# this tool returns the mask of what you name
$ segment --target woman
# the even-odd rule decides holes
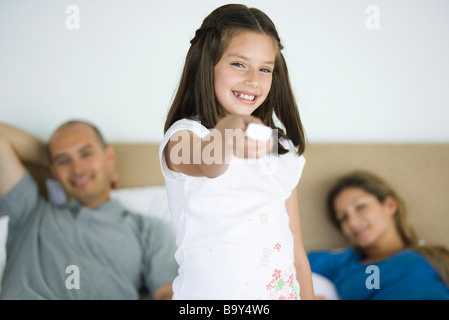
[[[399,195],[383,180],[368,172],[356,171],[340,178],[329,192],[327,202],[330,218],[354,247],[336,251],[319,251],[309,252],[308,256],[312,271],[329,279],[334,283],[342,299],[449,299],[449,250],[440,246],[421,246],[415,233],[408,223],[406,207]]]

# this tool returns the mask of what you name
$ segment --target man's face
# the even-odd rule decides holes
[[[49,146],[52,164],[51,168],[54,176],[62,185],[68,197],[74,198],[87,207],[95,207],[103,203],[109,199],[110,191],[111,173],[114,166],[115,158],[114,153],[111,146],[103,147],[98,137],[93,129],[89,126],[85,124],[80,123],[64,127],[55,132],[49,142]]]

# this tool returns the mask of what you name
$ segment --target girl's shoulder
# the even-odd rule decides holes
[[[184,118],[180,119],[173,123],[167,131],[165,135],[166,136],[171,136],[178,131],[187,130],[187,131],[191,131],[200,136],[200,137],[204,137],[206,135],[210,133],[210,131],[204,126],[203,126],[199,120]]]
[[[298,155],[296,146],[294,144],[291,140],[283,138],[279,138],[279,142],[288,152],[280,156],[286,159],[286,161],[293,163],[293,164],[299,168],[296,169],[302,172],[302,171],[305,165],[306,161],[304,154]],[[274,147],[277,148],[277,144],[275,142]]]
[[[293,141],[287,138],[280,137],[279,140],[279,144],[288,151],[286,154],[296,157],[304,158],[304,153],[303,153],[300,155],[298,155],[298,148],[293,142]]]
[[[161,166],[162,171],[164,178],[171,180],[176,180],[184,175],[182,174],[171,170],[168,166],[166,162],[165,155],[164,151],[166,146],[172,138],[175,140],[184,139],[183,133],[180,132],[181,131],[190,131],[202,138],[208,135],[210,132],[206,127],[201,124],[201,122],[194,119],[183,118],[178,120],[173,123],[165,133],[159,147],[159,158]],[[176,135],[179,131],[181,136],[176,136]]]

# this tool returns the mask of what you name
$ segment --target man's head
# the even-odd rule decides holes
[[[51,163],[51,170],[54,177],[60,182],[69,198],[74,198],[87,207],[95,207],[103,203],[109,199],[111,186],[111,181],[113,180],[115,161],[115,154],[111,146],[107,145],[98,129],[93,125],[86,121],[68,121],[55,130],[48,143],[48,150]]]

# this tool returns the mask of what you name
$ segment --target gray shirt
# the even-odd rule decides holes
[[[0,199],[0,216],[9,215],[8,239],[6,247],[7,259],[2,282],[1,299],[138,299],[142,287],[151,292],[162,285],[173,281],[177,274],[178,266],[174,258],[176,248],[173,230],[169,224],[158,219],[133,213],[126,210],[115,200],[111,200],[93,209],[84,207],[72,199],[63,207],[52,205],[39,196],[37,186],[28,172],[23,178],[10,192]]]

